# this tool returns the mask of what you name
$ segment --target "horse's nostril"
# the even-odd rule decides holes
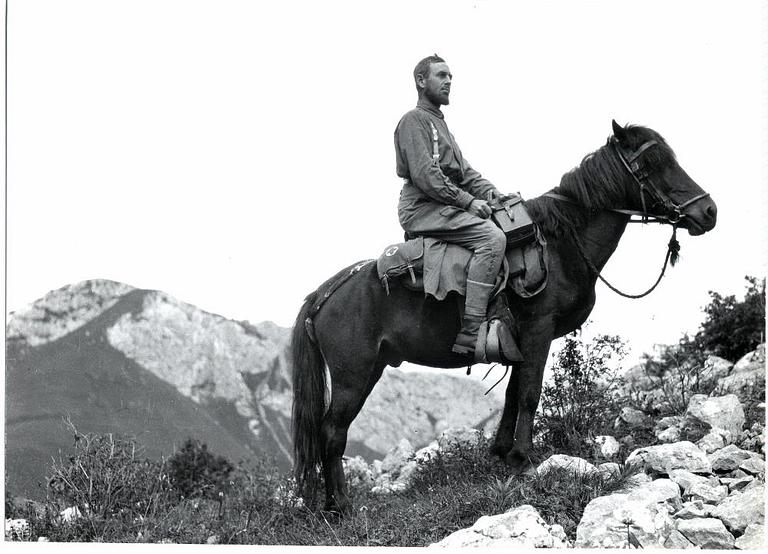
[[[715,205],[711,205],[706,208],[705,212],[707,216],[711,219],[716,219],[717,213],[717,209]]]

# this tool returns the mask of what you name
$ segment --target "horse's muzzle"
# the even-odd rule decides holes
[[[717,207],[714,201],[710,197],[706,197],[691,205],[684,210],[684,216],[680,223],[680,227],[687,229],[691,236],[697,236],[705,233],[711,230],[715,227],[717,218]]]

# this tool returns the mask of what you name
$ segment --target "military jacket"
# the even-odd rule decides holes
[[[442,112],[424,101],[419,101],[416,107],[405,114],[401,119],[394,133],[397,175],[405,180],[400,199],[400,205],[414,208],[426,202],[434,202],[455,206],[465,210],[475,198],[487,200],[487,192],[499,193],[493,185],[472,168],[463,156],[453,136],[446,125]],[[437,159],[435,160],[434,144],[435,134],[437,141]]]

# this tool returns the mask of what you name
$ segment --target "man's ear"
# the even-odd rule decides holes
[[[626,130],[617,123],[614,118],[612,121],[612,127],[614,136],[618,139],[619,143],[625,143],[627,136]]]
[[[420,73],[416,75],[416,83],[418,88],[423,89],[425,88],[425,76]]]

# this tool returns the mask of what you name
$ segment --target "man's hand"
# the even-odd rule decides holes
[[[467,208],[467,212],[478,217],[482,219],[486,219],[490,217],[492,212],[491,208],[486,201],[478,199],[474,199]]]

